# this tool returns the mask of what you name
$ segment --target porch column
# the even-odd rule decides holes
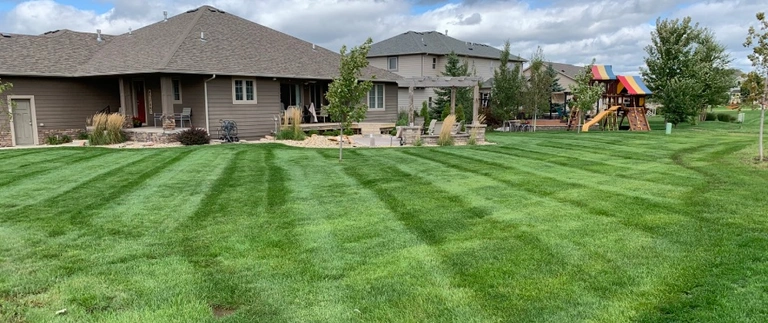
[[[409,120],[408,125],[413,126],[414,124],[414,88],[413,81],[409,88],[409,108],[408,112],[409,116]]]
[[[476,84],[474,87],[473,100],[473,120],[472,124],[474,125],[478,125],[479,123],[478,117],[479,111],[480,102],[479,85]]]
[[[162,112],[164,116],[168,116],[172,117],[174,113],[173,104],[173,87],[171,77],[166,76],[162,76],[160,80],[161,86],[161,98]]]
[[[456,87],[454,86],[452,87],[451,88],[451,115],[455,115],[456,93]]]

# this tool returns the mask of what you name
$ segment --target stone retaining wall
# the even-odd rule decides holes
[[[178,142],[177,133],[169,133],[147,132],[126,132],[126,136],[129,141],[142,142],[151,142],[159,144],[165,144],[169,143]]]
[[[46,139],[48,136],[65,135],[69,136],[71,139],[76,140],[78,135],[78,133],[85,132],[85,129],[38,129],[39,144],[46,144]]]

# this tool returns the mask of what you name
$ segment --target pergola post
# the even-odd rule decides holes
[[[478,117],[480,104],[479,86],[477,83],[474,87],[473,100],[473,113],[472,124],[474,125],[478,125],[479,123]]]
[[[456,87],[454,86],[452,87],[451,88],[451,115],[455,115],[455,111],[456,95]]]
[[[408,125],[413,126],[414,124],[414,86],[412,82],[409,88],[409,121]]]

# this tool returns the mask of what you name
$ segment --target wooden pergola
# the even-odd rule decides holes
[[[404,78],[398,81],[398,87],[409,87],[409,124],[414,123],[414,107],[413,96],[414,88],[451,88],[451,114],[455,114],[456,92],[457,87],[474,87],[473,100],[473,124],[478,123],[478,116],[480,103],[479,86],[482,79],[478,77],[415,77],[411,78]]]

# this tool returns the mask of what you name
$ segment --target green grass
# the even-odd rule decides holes
[[[749,112],[745,125],[709,122],[697,126],[681,125],[669,137],[659,130],[648,133],[489,133],[490,146],[347,150],[341,165],[334,150],[312,150],[273,145],[226,145],[144,150],[111,150],[100,148],[61,148],[0,151],[0,322],[334,322],[341,321],[568,322],[767,321],[768,313],[768,169],[755,163],[757,112]],[[654,118],[651,127],[663,130],[661,119]],[[66,307],[67,315],[53,314]]]

